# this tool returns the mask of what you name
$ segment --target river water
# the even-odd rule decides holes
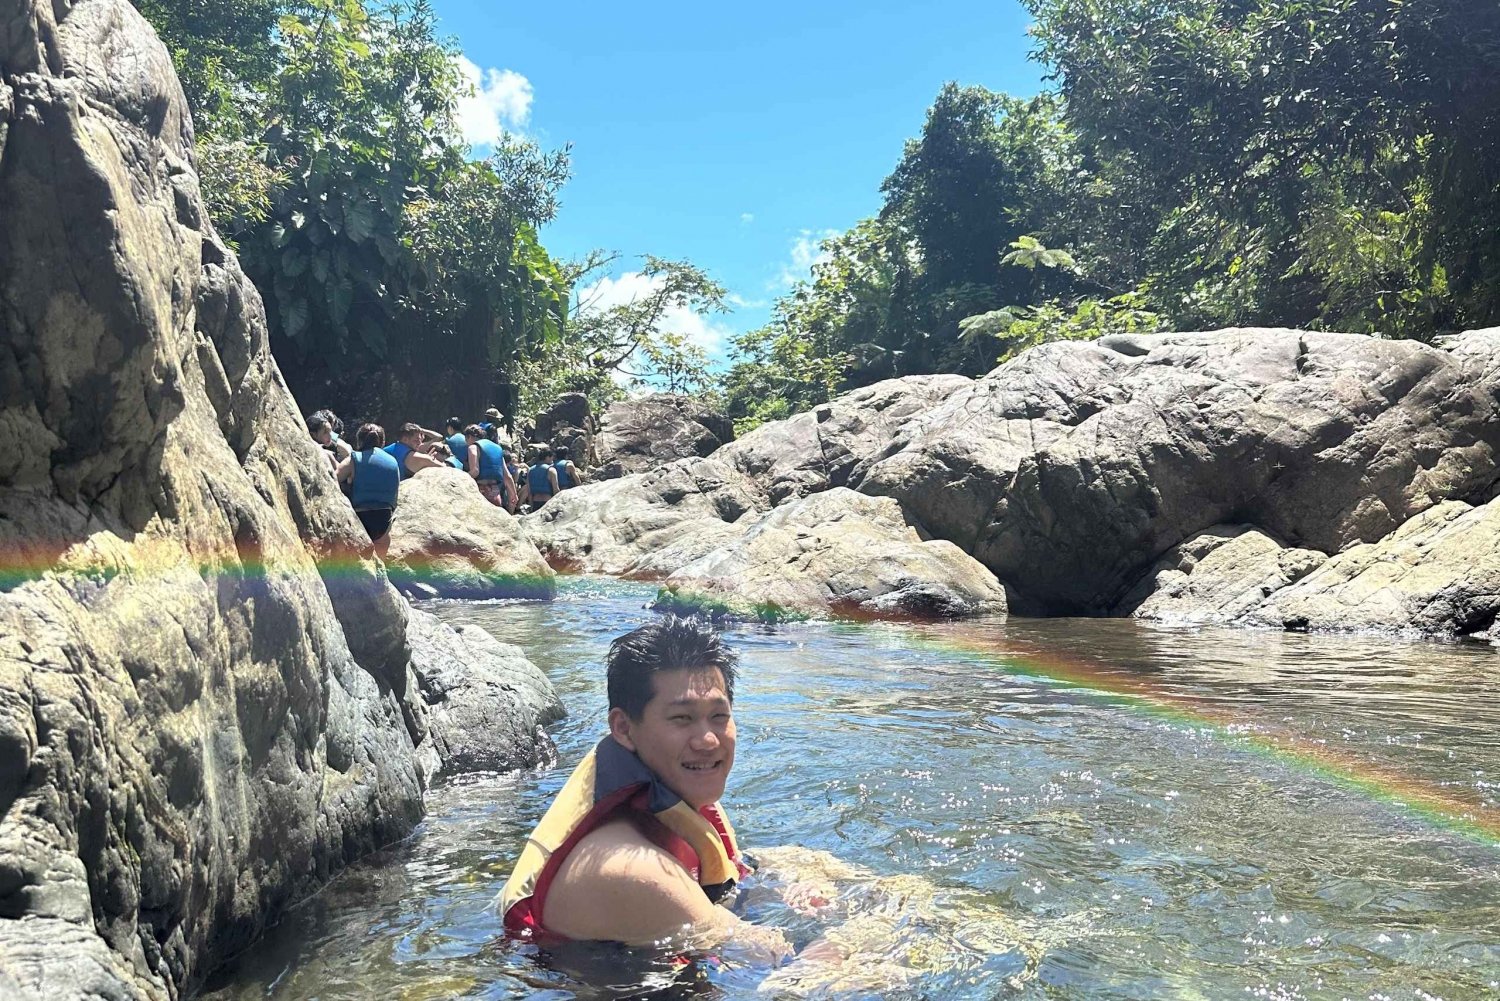
[[[1120,620],[1017,620],[935,626],[823,623],[733,629],[744,667],[736,702],[740,749],[726,799],[742,843],[763,865],[737,905],[755,920],[782,927],[797,945],[827,937],[849,959],[767,968],[732,958],[700,964],[676,992],[714,998],[829,997],[1158,999],[1466,999],[1500,996],[1500,657],[1491,647],[1210,629],[1158,629]],[[552,730],[561,755],[557,766],[523,774],[468,777],[437,789],[416,836],[345,873],[210,984],[211,1001],[615,997],[650,971],[641,957],[608,953],[560,958],[500,939],[492,902],[535,819],[605,727],[601,658],[610,638],[646,620],[650,586],[573,577],[553,603],[437,603],[430,609],[522,645],[555,682],[571,715]],[[813,883],[833,902],[811,914],[785,906],[777,887]]]

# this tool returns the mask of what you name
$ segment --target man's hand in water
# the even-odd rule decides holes
[[[833,906],[834,890],[824,883],[813,881],[800,881],[787,885],[782,891],[782,897],[788,907],[800,914],[811,917],[820,917]]]

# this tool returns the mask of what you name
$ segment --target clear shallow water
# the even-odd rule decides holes
[[[740,905],[801,943],[825,934],[856,954],[840,967],[787,968],[767,983],[765,968],[709,967],[693,992],[716,998],[754,997],[1460,999],[1500,997],[1500,657],[1492,648],[1218,630],[1161,630],[1113,620],[1015,620],[996,625],[811,624],[734,630],[745,668],[736,704],[741,743],[727,798],[742,844],[768,864]],[[432,610],[522,645],[555,682],[572,715],[553,730],[561,755],[557,767],[518,775],[470,777],[436,790],[416,837],[343,875],[214,982],[211,1000],[619,997],[608,985],[633,980],[618,953],[548,959],[500,938],[491,903],[530,829],[576,762],[604,730],[601,658],[609,639],[644,620],[651,587],[577,578],[550,604],[438,604]],[[773,886],[798,879],[828,882],[837,904],[818,917],[784,907]]]

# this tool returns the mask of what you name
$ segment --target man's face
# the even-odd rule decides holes
[[[736,730],[722,672],[716,667],[662,671],[653,674],[654,695],[638,720],[633,720],[621,709],[611,709],[609,716],[612,736],[626,748],[633,751],[653,772],[694,809],[716,802],[723,797],[726,781],[734,761]]]
[[[323,426],[313,433],[314,440],[321,445],[328,445],[332,443],[332,432],[331,428],[327,426]]]
[[[401,437],[400,441],[410,447],[416,449],[422,444],[423,437],[421,432],[412,432]]]

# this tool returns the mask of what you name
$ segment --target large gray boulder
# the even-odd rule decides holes
[[[724,527],[761,508],[764,499],[748,479],[714,458],[677,460],[655,471],[587,484],[564,491],[549,500],[543,508],[519,519],[525,534],[555,567],[575,571],[612,574],[628,574],[636,562],[669,546],[724,536]],[[686,562],[707,550],[701,547],[682,561]],[[653,575],[636,568],[644,577]]]
[[[542,727],[564,717],[564,709],[549,679],[525,655],[520,647],[500,642],[477,625],[449,625],[428,612],[411,611],[412,666],[423,738],[417,749],[425,780],[462,772],[511,770],[545,763],[555,758],[555,749]]]
[[[596,465],[590,472],[591,479],[610,479],[630,474],[649,472],[680,458],[707,457],[723,445],[734,440],[733,424],[727,417],[711,410],[692,397],[662,393],[618,401],[610,405],[601,416],[594,442]]]
[[[806,413],[760,426],[715,455],[756,483],[771,505],[847,484],[850,473],[859,464],[884,451],[902,431],[952,395],[970,386],[973,381],[958,375],[928,375],[892,379],[845,394]]]
[[[1479,498],[1496,481],[1500,432],[1500,334],[1490,330],[1462,335],[1447,350],[1413,342],[1282,330],[1244,329],[1212,333],[1109,337],[1095,343],[1057,343],[1035,348],[948,398],[900,431],[886,452],[852,471],[849,484],[862,492],[896,497],[927,531],[965,547],[1007,583],[1027,611],[1108,612],[1162,553],[1216,524],[1248,523],[1294,547],[1328,553],[1383,538],[1413,516],[1444,500]]]
[[[15,572],[0,579],[0,985],[29,998],[179,998],[350,860],[408,834],[423,809],[409,698],[414,681],[405,604],[391,587],[299,417],[268,350],[262,302],[206,219],[192,157],[192,131],[168,54],[126,0],[0,0],[0,434],[0,547]]]
[[[895,500],[870,497],[839,487],[783,504],[748,527],[740,537],[669,574],[656,606],[662,609],[705,610],[728,617],[773,620],[789,616],[830,615],[956,617],[1005,612],[1005,589],[984,567],[949,541],[923,539],[906,523]]]
[[[556,593],[555,575],[534,545],[523,536],[517,519],[485,499],[470,476],[454,468],[426,469],[401,483],[398,506],[392,520],[386,564],[393,583],[414,597],[551,599]]]

